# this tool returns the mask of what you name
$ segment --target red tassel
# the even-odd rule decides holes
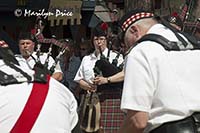
[[[31,34],[34,35],[36,34],[36,29],[31,29]]]
[[[178,16],[178,13],[177,12],[173,12],[171,16],[176,17]]]
[[[104,22],[105,23],[102,23],[100,27],[101,27],[102,30],[106,31],[108,28],[108,24]]]

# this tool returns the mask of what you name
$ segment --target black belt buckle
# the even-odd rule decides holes
[[[200,133],[200,113],[198,112],[196,112],[192,114],[192,117],[194,121],[197,133]]]

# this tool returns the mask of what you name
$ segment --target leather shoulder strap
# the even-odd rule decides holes
[[[0,70],[0,85],[3,85],[14,84],[18,83],[17,79],[12,75],[10,75]]]
[[[160,35],[156,34],[148,34],[144,35],[140,40],[139,39],[137,43],[139,43],[143,41],[153,41],[158,43],[164,47],[165,49],[169,51],[174,50],[178,51],[180,50],[177,44],[177,42],[174,42],[170,41],[166,38]]]

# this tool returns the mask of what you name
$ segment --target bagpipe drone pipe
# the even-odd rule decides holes
[[[116,56],[112,61],[112,63],[109,62],[111,47],[111,43],[108,48],[109,48],[108,53],[106,58],[102,53],[101,48],[99,48],[100,52],[101,55],[99,60],[97,60],[95,64],[94,71],[95,75],[99,75],[104,77],[108,77],[114,75],[118,73],[123,70],[122,65],[119,65],[118,67],[118,60],[120,56],[120,52],[118,52]],[[123,82],[119,82],[117,83],[110,83],[102,85],[99,85],[98,88],[113,88],[111,89],[118,88],[122,88],[123,86]]]
[[[34,59],[36,63],[33,69],[43,68],[44,71],[44,69],[51,75],[53,74],[56,66],[59,61],[60,61],[61,57],[65,52],[65,51],[69,50],[68,46],[69,40],[66,39],[64,42],[61,42],[55,39],[57,38],[53,35],[52,38],[45,38],[42,33],[42,25],[44,28],[44,25],[41,19],[38,20],[36,20],[36,29],[34,29],[32,33],[34,36],[34,40],[37,45],[36,53],[37,59]],[[40,60],[41,50],[41,44],[50,44],[50,46],[48,50],[46,59],[45,60],[44,64],[42,64]],[[49,63],[50,56],[52,55],[52,46],[54,45],[59,47],[59,52],[57,56],[55,57],[55,61],[51,67],[50,68],[48,67]]]

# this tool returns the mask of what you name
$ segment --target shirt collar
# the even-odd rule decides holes
[[[153,25],[148,31],[147,33],[153,33],[158,34],[158,32],[159,34],[158,29],[162,29],[167,28],[163,25],[158,23],[158,24]]]
[[[101,59],[100,58],[100,53],[96,58],[95,51],[91,54],[91,58]],[[108,49],[109,48],[105,48],[103,52],[101,53],[106,57],[107,57]]]

